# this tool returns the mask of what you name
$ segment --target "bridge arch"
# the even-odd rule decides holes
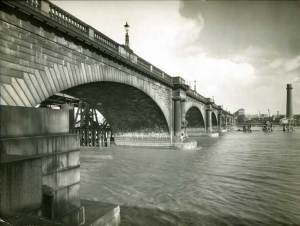
[[[183,103],[185,103],[184,106],[184,112],[185,116],[186,114],[190,109],[194,107],[198,109],[200,111],[202,118],[203,116],[204,122],[204,127],[206,127],[206,117],[205,112],[206,106],[200,102],[195,101],[193,98],[187,97],[186,101]]]
[[[212,126],[214,130],[217,130],[218,126],[218,119],[216,113],[213,111],[212,110],[211,116],[212,122]]]
[[[143,78],[137,74],[127,72],[103,63],[90,65],[82,63],[78,65],[72,65],[68,64],[65,66],[55,64],[53,67],[44,67],[44,70],[35,70],[34,73],[24,73],[23,78],[12,78],[11,84],[0,85],[1,93],[1,97],[0,104],[4,105],[34,107],[57,93],[65,93],[79,98],[82,96],[88,101],[95,101],[92,95],[84,97],[86,94],[84,90],[92,88],[95,94],[100,93],[104,90],[111,92],[111,98],[119,96],[113,100],[116,105],[121,104],[126,110],[125,101],[129,107],[127,112],[113,108],[115,112],[123,112],[127,117],[116,117],[116,114],[110,118],[111,110],[99,109],[103,116],[108,120],[115,132],[121,132],[120,128],[124,128],[127,120],[128,131],[122,131],[123,132],[130,132],[144,130],[144,132],[163,132],[170,135],[171,131],[171,114],[168,100],[170,100],[171,90],[167,87],[146,77]],[[124,91],[125,99],[118,91],[119,89]],[[141,101],[135,98],[134,94],[141,98]],[[143,105],[149,112],[143,111]],[[101,97],[98,102],[105,101]],[[133,103],[137,104],[133,109]],[[133,102],[129,103],[130,97]],[[134,117],[142,121],[135,120]],[[135,114],[135,111],[141,114]],[[98,89],[94,88],[98,85]],[[151,119],[154,123],[150,123]],[[131,112],[131,118],[129,112]]]
[[[205,121],[201,111],[198,107],[194,106],[191,106],[187,111],[185,115],[185,119],[187,120],[187,128],[201,128],[205,129]]]
[[[61,91],[61,92],[75,97],[79,99],[83,100],[96,107],[99,111],[106,119],[111,127],[114,134],[120,136],[127,134],[133,135],[138,133],[141,134],[169,134],[170,130],[166,119],[161,109],[153,99],[141,90],[129,85],[115,82],[96,82],[88,83],[77,86]]]

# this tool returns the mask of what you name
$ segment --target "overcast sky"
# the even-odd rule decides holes
[[[246,113],[267,113],[268,107],[273,115],[278,110],[284,114],[286,98],[286,83],[293,83],[294,107],[294,113],[300,113],[300,2],[291,1],[188,1],[65,1],[52,1],[64,9],[118,42],[124,44],[124,24],[127,20],[130,26],[130,45],[134,52],[173,76],[180,76],[190,82],[197,80],[197,90],[200,94],[210,97],[214,96],[215,102],[233,112],[240,108],[245,108]]]

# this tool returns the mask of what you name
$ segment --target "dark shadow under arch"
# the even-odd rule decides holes
[[[218,127],[218,122],[216,114],[213,112],[211,113],[212,123],[212,127],[214,128]]]
[[[94,105],[106,119],[110,125],[114,133],[114,134],[135,133],[169,133],[169,129],[168,124],[164,115],[158,104],[156,104],[154,100],[142,91],[132,86],[120,83],[112,82],[93,82],[70,88],[61,92],[75,97]]]
[[[203,116],[201,112],[198,108],[193,106],[186,112],[186,116],[185,117],[187,121],[187,127],[190,128],[205,128],[204,120]]]

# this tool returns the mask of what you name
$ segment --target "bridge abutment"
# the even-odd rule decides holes
[[[80,205],[80,199],[79,195],[80,181],[79,141],[77,135],[69,134],[69,111],[55,110],[40,108],[30,108],[22,107],[0,106],[1,131],[0,135],[1,149],[0,158],[1,178],[0,197],[0,212],[1,216],[18,214],[31,212],[43,216],[48,219],[61,221],[71,225],[79,225]]]
[[[173,129],[174,133],[175,141],[179,138],[180,138],[181,134],[185,132],[183,130],[185,126],[185,124],[184,126],[186,120],[185,118],[186,112],[186,108],[185,108],[187,96],[186,90],[187,92],[188,87],[185,83],[185,81],[180,77],[174,77],[173,80],[174,86],[172,98],[173,100]]]
[[[212,131],[212,110],[211,105],[208,105],[207,109],[206,110],[206,132],[207,132],[211,133]]]
[[[219,121],[218,125],[218,129],[221,130],[223,125],[222,118],[222,114],[220,111],[218,114],[218,123]]]
[[[181,100],[179,99],[174,99],[174,135],[177,137],[179,137],[181,132],[182,114],[182,111]]]

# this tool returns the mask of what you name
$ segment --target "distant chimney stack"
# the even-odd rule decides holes
[[[287,89],[286,87],[287,92],[287,96],[286,109],[286,118],[290,119],[293,118],[293,114],[292,99],[292,88],[293,90],[292,84],[287,84]]]

